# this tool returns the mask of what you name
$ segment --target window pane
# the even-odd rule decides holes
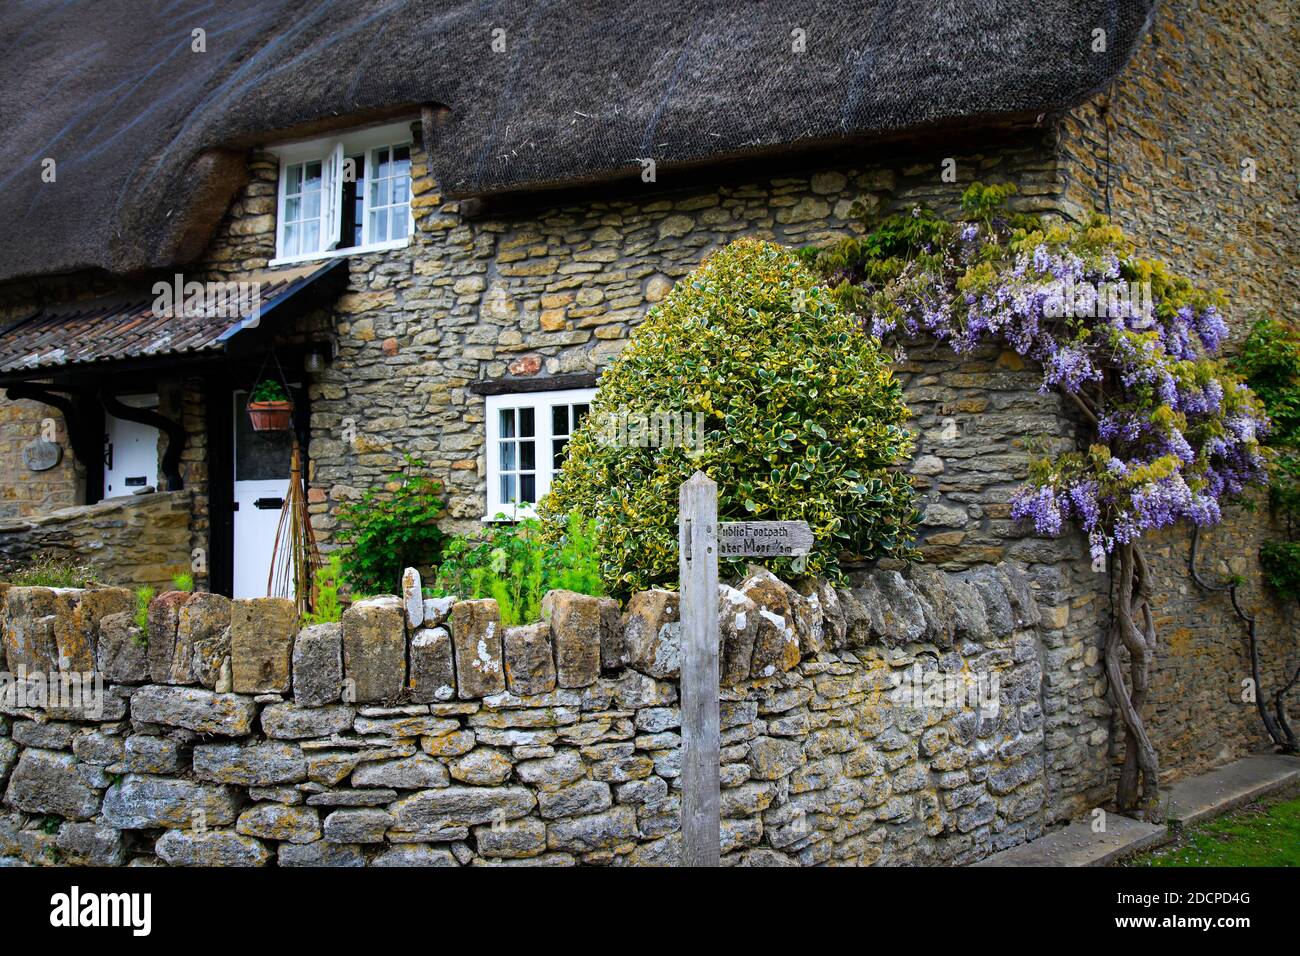
[[[502,471],[513,471],[516,467],[516,443],[512,441],[505,441],[500,444],[500,466]]]
[[[288,167],[286,173],[286,193],[290,194],[300,192],[302,179],[302,168],[301,164],[297,164]]]
[[[287,222],[295,222],[300,221],[303,217],[301,213],[301,198],[294,196],[286,199],[285,208],[285,217]]]
[[[514,409],[501,409],[499,412],[499,428],[500,436],[504,438],[515,437],[514,418]]]
[[[405,238],[408,233],[409,212],[407,205],[401,205],[392,207],[391,214],[391,239],[396,239]]]
[[[297,255],[300,251],[300,244],[301,238],[299,225],[292,223],[285,224],[285,236],[284,243],[286,255]]]
[[[536,480],[534,475],[520,475],[519,478],[521,491],[519,500],[522,502],[535,503],[537,499],[536,492]]]
[[[304,188],[320,190],[321,170],[321,164],[318,160],[304,165],[305,177]]]
[[[554,471],[559,471],[562,467],[566,448],[568,443],[567,439],[557,439],[553,441],[552,467]]]
[[[370,238],[372,242],[384,241],[388,238],[387,233],[387,208],[382,208],[371,214],[371,233]]]
[[[500,502],[507,503],[516,500],[515,489],[515,477],[512,473],[511,475],[502,475],[500,479]]]
[[[396,172],[400,173],[409,171],[410,154],[410,145],[393,147],[392,151]]]
[[[303,253],[316,252],[320,246],[320,231],[319,220],[309,220],[304,224],[303,239]]]
[[[569,407],[565,405],[556,405],[552,407],[552,431],[554,435],[567,435],[569,431],[568,427]]]
[[[320,191],[314,191],[304,195],[303,200],[304,218],[311,219],[316,219],[320,217],[321,201],[321,195]]]
[[[519,441],[520,466],[521,470],[532,471],[536,469],[535,452],[535,442],[531,441]]]
[[[588,414],[589,408],[589,404],[578,404],[573,406],[573,427],[575,431]]]
[[[376,207],[389,205],[390,200],[390,194],[389,189],[391,180],[385,178],[372,181],[371,190],[371,204]]]
[[[535,435],[534,426],[534,409],[530,407],[519,409],[520,423],[520,435],[524,437],[531,437]]]
[[[406,203],[409,198],[409,190],[410,182],[409,177],[400,175],[392,182],[392,202],[396,204]]]

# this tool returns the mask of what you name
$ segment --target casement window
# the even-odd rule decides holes
[[[535,516],[535,504],[549,491],[552,480],[562,466],[569,438],[587,413],[595,389],[585,388],[552,391],[488,396],[486,400],[487,434],[487,505],[484,520],[515,520]]]
[[[339,137],[283,145],[270,149],[280,157],[276,258],[269,264],[276,265],[331,256],[398,248],[409,243],[414,224],[411,209],[411,136],[409,122],[357,131]]]

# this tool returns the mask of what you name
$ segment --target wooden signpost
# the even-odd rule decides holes
[[[719,587],[718,557],[770,556],[807,554],[813,545],[812,533],[805,522],[717,522],[717,484],[699,471],[679,487],[679,565],[681,636],[682,788],[681,821],[683,866],[718,866],[720,861],[720,801],[719,632],[718,615]]]

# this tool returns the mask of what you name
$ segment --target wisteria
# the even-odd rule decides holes
[[[1094,560],[1150,530],[1187,520],[1202,526],[1220,521],[1220,499],[1267,479],[1260,441],[1268,422],[1253,394],[1215,357],[1228,334],[1217,298],[1170,274],[1163,265],[1136,258],[1118,230],[1099,219],[1078,226],[1012,226],[1005,218],[973,216],[949,226],[937,227],[885,282],[863,283],[866,326],[880,339],[934,335],[960,353],[994,342],[1042,365],[1042,390],[1067,393],[1091,420],[1097,440],[1086,452],[1071,452],[1034,465],[1030,482],[1012,497],[1012,516],[1032,522],[1038,534],[1058,535],[1071,520],[1087,535]]]
[[[1105,645],[1105,663],[1112,699],[1125,727],[1126,750],[1116,797],[1120,808],[1157,819],[1159,760],[1141,719],[1157,642],[1150,600],[1153,577],[1139,543],[1144,533],[1185,521],[1199,527],[1217,523],[1224,500],[1268,479],[1260,439],[1267,435],[1269,423],[1258,399],[1216,356],[1229,331],[1221,313],[1222,293],[1204,293],[1157,262],[1137,258],[1119,230],[1098,218],[1080,225],[1053,225],[1003,212],[1002,203],[1014,188],[973,185],[963,196],[964,217],[953,224],[921,209],[877,223],[868,236],[816,253],[817,265],[841,281],[835,292],[863,317],[864,327],[880,339],[934,336],[961,354],[989,344],[1011,349],[1042,368],[1041,390],[1066,395],[1082,416],[1091,439],[1084,448],[1033,463],[1029,482],[1012,494],[1011,515],[1032,523],[1038,534],[1057,536],[1073,522],[1086,538],[1095,568],[1114,570],[1114,614]]]

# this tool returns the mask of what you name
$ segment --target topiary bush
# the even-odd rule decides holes
[[[907,554],[916,518],[910,479],[892,468],[907,458],[912,448],[900,386],[875,343],[843,312],[793,254],[770,242],[743,238],[711,256],[651,311],[621,355],[603,374],[588,416],[569,442],[567,462],[539,509],[550,535],[560,535],[571,511],[598,521],[600,572],[609,592],[619,595],[654,586],[675,585],[678,573],[677,534],[678,486],[699,468],[718,483],[721,520],[806,520],[815,535],[815,551],[805,559],[775,558],[763,562],[776,573],[839,576],[839,557],[845,551],[867,558]],[[704,441],[685,447],[645,447],[613,440],[612,422],[657,414],[701,414]],[[744,562],[724,562],[722,574],[740,574]]]

